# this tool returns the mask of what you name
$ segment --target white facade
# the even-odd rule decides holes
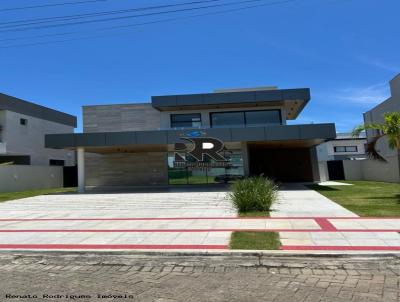
[[[0,110],[0,124],[1,128],[0,135],[0,156],[30,156],[30,165],[39,165],[46,166],[50,165],[50,160],[60,160],[64,161],[65,166],[70,166],[75,165],[75,155],[74,151],[67,150],[47,149],[44,142],[45,134],[66,133],[73,133],[75,127],[42,119],[23,114],[18,113],[7,110]]]
[[[352,138],[350,134],[338,134],[337,139],[326,142],[317,146],[317,151],[318,161],[344,160],[358,160],[366,158],[365,150],[366,138]]]

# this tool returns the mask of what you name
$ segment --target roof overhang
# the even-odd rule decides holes
[[[30,102],[14,97],[4,94],[0,93],[0,110],[6,110],[45,120],[57,123],[62,124],[76,128],[77,124],[77,119],[75,116],[71,115],[39,105]]]
[[[307,104],[310,99],[310,90],[307,88],[300,88],[298,89],[279,89],[271,90],[271,89],[251,91],[239,91],[197,94],[178,95],[156,96],[152,96],[152,106],[161,111],[171,111],[177,110],[200,109],[231,108],[268,106],[281,106],[286,108],[286,119],[295,119]]]
[[[180,141],[181,137],[186,135],[190,130],[162,130],[158,131],[140,131],[118,132],[87,133],[75,134],[50,134],[45,136],[45,144],[46,148],[66,149],[75,149],[79,147],[85,147],[87,150],[101,148],[109,149],[112,147],[114,150],[120,148],[121,152],[128,150],[140,152],[152,149],[166,150],[165,146],[173,144]],[[307,142],[308,146],[316,145],[325,141],[336,137],[335,125],[330,122],[325,124],[289,125],[260,127],[238,128],[220,128],[202,129],[203,136],[212,137],[217,138],[226,143],[235,142],[275,142],[294,141]]]

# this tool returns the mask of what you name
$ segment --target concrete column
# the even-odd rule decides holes
[[[78,147],[77,150],[77,156],[78,176],[78,192],[80,193],[84,193],[85,191],[85,149],[82,147]]]
[[[242,142],[241,144],[241,148],[243,163],[244,172],[245,176],[250,176],[249,158],[249,155],[247,142]]]

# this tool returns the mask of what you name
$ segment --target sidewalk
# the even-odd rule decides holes
[[[399,233],[400,229],[399,219],[374,218],[360,218],[352,212],[346,209],[315,191],[311,190],[300,184],[287,185],[280,191],[279,200],[274,206],[271,216],[275,218],[280,217],[314,217],[321,227],[323,232],[298,231],[294,232],[280,231],[279,234],[282,245],[282,249],[287,250],[391,250],[400,250],[400,237]]]
[[[400,218],[389,218],[331,217],[249,218],[218,217],[209,218],[194,217],[190,218],[95,218],[61,219],[0,219],[0,248],[49,249],[228,249],[229,236],[232,231],[266,231],[279,232],[283,246],[281,250],[400,250]]]

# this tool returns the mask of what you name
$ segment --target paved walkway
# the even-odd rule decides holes
[[[194,192],[134,193],[126,194],[73,194],[40,196],[0,203],[0,249],[192,249],[227,249],[232,231],[268,231],[279,232],[283,250],[358,250],[395,251],[400,250],[400,218],[361,218],[321,195],[300,185],[291,185],[283,188],[270,218],[238,218],[225,192],[203,192],[198,190]]]
[[[400,219],[361,219],[357,215],[334,202],[315,191],[308,189],[300,184],[292,184],[285,187],[280,191],[279,200],[273,207],[272,217],[314,217],[324,231],[320,232],[310,232],[306,230],[295,232],[282,231],[279,233],[281,242],[284,250],[383,250],[387,249],[400,250]],[[329,185],[335,185],[334,182]]]
[[[84,302],[101,301],[138,301],[142,302],[207,301],[240,301],[309,302],[318,301],[341,302],[375,301],[390,302],[399,301],[400,295],[399,281],[400,267],[398,258],[387,257],[371,258],[320,258],[273,257],[256,255],[220,256],[193,256],[177,255],[173,256],[129,255],[106,255],[96,254],[88,255],[56,254],[8,254],[0,254],[0,301],[80,301]],[[31,295],[30,299],[17,296]],[[65,296],[77,296],[74,300]]]

